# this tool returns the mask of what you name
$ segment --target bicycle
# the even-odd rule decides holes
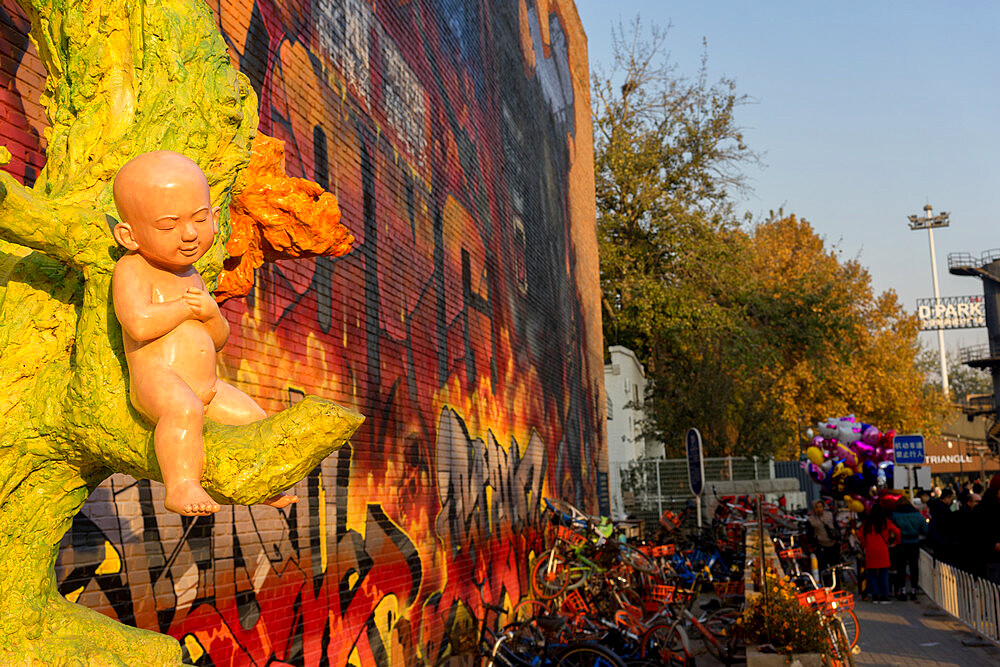
[[[647,622],[648,630],[643,639],[643,658],[651,650],[658,651],[665,660],[669,658],[670,664],[686,664],[696,658],[690,647],[690,637],[697,633],[701,638],[706,651],[725,664],[729,665],[740,660],[737,636],[731,631],[742,612],[736,607],[724,607],[709,613],[696,615],[690,610],[696,599],[696,591],[701,582],[702,575],[698,575],[693,588],[686,589],[671,585],[658,585],[651,587],[644,607],[648,610],[659,608]],[[656,642],[652,646],[648,644],[651,638]],[[679,650],[684,653],[683,660],[678,654]]]
[[[605,573],[621,562],[633,570],[648,574],[656,573],[657,567],[651,559],[631,545],[601,536],[595,540],[570,526],[559,524],[556,528],[553,547],[540,554],[530,568],[529,577],[532,590],[536,597],[543,600],[554,599],[564,592],[579,589],[595,573]],[[572,516],[563,512],[552,499],[546,499],[549,508],[566,516]]]
[[[839,564],[823,570],[820,577],[821,581],[825,581],[826,575],[830,575],[831,583],[829,587],[819,585],[809,572],[797,573],[793,579],[803,592],[800,595],[800,601],[807,600],[809,605],[815,607],[827,616],[836,619],[842,627],[849,651],[857,652],[860,630],[860,625],[854,610],[854,595],[847,590],[837,590],[839,583],[838,572],[854,572],[850,565]],[[808,584],[810,588],[805,588],[804,584]]]

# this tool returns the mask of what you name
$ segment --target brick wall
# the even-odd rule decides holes
[[[260,130],[285,141],[288,173],[314,180],[335,194],[357,245],[345,258],[277,261],[258,270],[253,294],[223,306],[233,328],[220,372],[274,413],[310,393],[335,400],[368,416],[352,444],[329,458],[294,489],[303,499],[287,511],[263,507],[227,507],[215,517],[192,520],[162,511],[162,485],[115,475],[96,489],[65,538],[56,571],[63,595],[121,620],[178,637],[194,665],[400,665],[433,662],[482,602],[509,604],[526,595],[526,560],[539,546],[539,497],[555,494],[597,511],[598,488],[606,486],[601,344],[586,41],[572,0],[444,1],[303,0],[276,2],[210,2],[235,64],[249,77],[260,99]],[[12,0],[2,0],[0,32],[0,139],[15,156],[6,169],[30,185],[44,164],[44,116],[37,102],[45,74],[26,37],[28,25]]]

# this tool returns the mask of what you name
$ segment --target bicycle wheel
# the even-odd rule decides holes
[[[622,659],[610,650],[598,644],[585,643],[569,646],[558,653],[556,661],[552,664],[556,667],[626,667]]]
[[[853,657],[847,636],[842,623],[839,618],[834,617],[828,620],[827,624],[828,638],[828,648],[832,665],[831,667],[854,667]]]
[[[569,581],[569,564],[565,558],[552,549],[541,554],[532,565],[530,575],[530,585],[535,596],[542,600],[552,600],[565,590]]]
[[[660,665],[680,665],[685,666],[693,663],[687,635],[683,627],[676,623],[657,623],[648,629],[641,639],[640,646],[640,657],[645,660],[658,660]]]
[[[837,615],[844,627],[849,646],[852,650],[857,646],[860,632],[860,624],[853,610],[848,610]]]
[[[531,598],[525,598],[515,605],[511,614],[510,619],[515,622],[523,622],[528,621],[537,616],[545,616],[550,613],[549,606],[545,601]]]
[[[656,564],[647,556],[640,551],[625,543],[619,543],[619,556],[622,561],[634,569],[647,574],[655,573],[657,570]]]
[[[739,650],[740,644],[736,631],[736,624],[741,615],[739,610],[724,608],[710,614],[701,624],[711,635],[714,640],[703,637],[707,649],[719,660],[728,665],[745,659],[744,652]]]

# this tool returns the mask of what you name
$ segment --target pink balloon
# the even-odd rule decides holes
[[[862,435],[863,442],[871,446],[877,445],[879,440],[880,434],[879,429],[874,426],[869,426]]]
[[[810,441],[812,446],[822,449],[824,446],[824,439],[821,435],[816,435]]]
[[[871,444],[863,441],[859,441],[854,444],[855,449],[860,457],[864,458],[868,458],[872,457],[875,451],[875,447]]]
[[[841,444],[837,448],[836,455],[840,458],[844,459],[845,464],[852,469],[856,468],[858,462],[856,452],[846,445]]]

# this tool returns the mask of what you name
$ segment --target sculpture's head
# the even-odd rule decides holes
[[[219,229],[220,207],[212,207],[207,179],[196,163],[178,152],[162,150],[138,155],[123,166],[116,176],[113,187],[113,196],[120,220],[113,232],[118,243],[130,251],[137,252],[154,265],[170,270],[178,270],[192,265],[209,250]]]

